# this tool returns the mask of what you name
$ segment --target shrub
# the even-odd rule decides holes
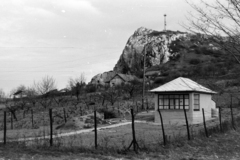
[[[104,108],[98,110],[99,113],[103,113],[104,115],[104,119],[117,118],[117,116],[115,112],[107,110],[108,109],[102,109]]]
[[[88,85],[87,85],[85,90],[86,90],[87,93],[91,93],[96,92],[97,88],[96,85],[90,84]]]
[[[198,59],[194,59],[196,58],[192,59],[189,61],[190,64],[195,65],[199,64],[201,61]]]
[[[157,77],[156,79],[155,77],[154,83],[157,84],[164,84],[166,82],[166,78],[161,77]]]

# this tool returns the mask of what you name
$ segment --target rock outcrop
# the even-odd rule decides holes
[[[135,31],[133,35],[129,38],[125,47],[117,63],[112,71],[102,73],[97,75],[93,77],[90,83],[93,84],[103,84],[107,80],[117,73],[127,74],[136,76],[141,77],[143,69],[143,64],[145,51],[144,48],[146,48],[146,57],[145,61],[146,67],[150,67],[154,66],[159,65],[168,61],[171,56],[178,54],[169,48],[173,42],[179,39],[188,35],[187,33],[176,31],[161,31],[163,32],[156,31],[142,27],[141,27]]]
[[[143,57],[145,53],[144,48],[146,45],[146,57],[145,61],[146,67],[150,67],[152,66],[159,65],[168,61],[170,56],[171,56],[178,53],[172,53],[171,49],[169,47],[173,41],[177,41],[176,40],[187,36],[187,33],[170,31],[160,32],[149,29],[142,27],[138,29],[134,32],[134,33],[129,39],[126,45],[120,58],[114,68],[114,71],[118,73],[129,74],[136,74],[143,69]]]
[[[92,84],[99,85],[104,85],[107,80],[108,80],[116,74],[116,72],[112,71],[107,72],[101,73],[96,75],[92,78],[90,83]]]

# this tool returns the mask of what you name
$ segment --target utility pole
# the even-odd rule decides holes
[[[164,31],[166,31],[166,24],[167,26],[166,20],[166,16],[168,15],[164,14]]]
[[[146,55],[146,51],[147,43],[144,48],[144,52],[143,63],[143,84],[142,97],[142,111],[144,109],[144,105],[145,93],[145,63]]]

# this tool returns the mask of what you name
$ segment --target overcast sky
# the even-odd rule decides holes
[[[21,84],[27,86],[31,86],[34,81],[38,81],[48,74],[56,79],[58,89],[66,87],[69,78],[78,76],[84,71],[88,82],[95,75],[102,72],[112,70],[120,56],[125,45],[129,37],[141,26],[156,30],[163,30],[164,24],[163,15],[167,13],[167,29],[184,31],[179,23],[186,20],[187,11],[191,10],[188,4],[183,0],[1,0],[0,7],[0,88],[7,92]]]

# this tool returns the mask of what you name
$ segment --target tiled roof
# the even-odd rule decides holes
[[[24,92],[21,90],[19,90],[12,95],[18,95]]]
[[[147,71],[145,74],[145,76],[148,76],[159,75],[160,71]]]
[[[108,83],[117,76],[118,76],[124,80],[126,82],[127,82],[137,79],[135,76],[131,75],[129,75],[117,73],[118,74],[116,74],[112,77],[106,81],[104,82],[107,83]]]
[[[131,81],[135,79],[135,76],[123,74],[118,74],[119,76],[127,82]]]
[[[181,77],[178,78],[173,80],[161,86],[150,91],[151,92],[173,92],[190,91],[194,91],[208,93],[214,94],[217,93],[195,82],[190,79]]]

